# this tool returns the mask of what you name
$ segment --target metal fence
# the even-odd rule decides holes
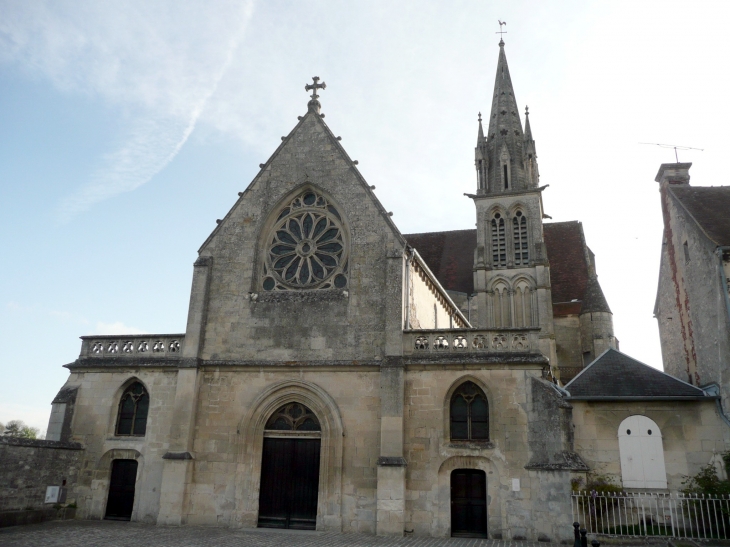
[[[582,491],[571,494],[573,520],[578,521],[592,534],[603,534],[613,536],[658,536],[699,539],[730,539],[730,495],[715,496],[675,493],[603,493]]]

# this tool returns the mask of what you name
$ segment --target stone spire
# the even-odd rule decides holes
[[[529,118],[529,107],[525,106],[525,121],[524,144],[525,166],[527,185],[529,187],[537,187],[539,182],[539,172],[537,164],[537,158],[535,142],[533,138]]]
[[[526,171],[525,136],[523,132],[504,48],[504,41],[499,42],[500,49],[488,130],[486,138],[487,182],[483,193],[491,194],[524,190],[535,187],[535,183],[530,180]]]
[[[479,112],[478,119],[479,126],[478,131],[477,145],[475,149],[475,165],[477,172],[477,182],[478,194],[482,194],[486,193],[487,172],[488,165],[487,142],[483,130],[481,112]]]

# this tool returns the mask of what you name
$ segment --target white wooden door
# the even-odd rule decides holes
[[[623,487],[628,488],[642,488],[663,489],[667,487],[663,450],[663,444],[660,430],[656,423],[648,417],[640,415],[634,415],[623,420],[618,431],[619,445]]]

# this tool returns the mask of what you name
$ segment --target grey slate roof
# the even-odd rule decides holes
[[[702,229],[713,242],[720,246],[730,245],[730,186],[714,187],[701,187],[685,185],[670,186],[670,191],[692,216]]]
[[[711,398],[700,389],[665,373],[642,363],[614,349],[609,349],[590,364],[563,388],[570,393],[570,399],[579,400],[646,400]]]

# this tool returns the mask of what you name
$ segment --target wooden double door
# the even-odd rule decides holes
[[[470,469],[457,469],[451,473],[451,521],[452,537],[487,537],[486,473],[480,470]]]
[[[260,489],[258,527],[304,529],[315,530],[316,524],[319,483],[320,451],[321,439],[279,438],[264,438]]]
[[[138,464],[137,460],[121,459],[114,459],[112,463],[111,475],[105,517],[105,519],[130,521],[133,509]]]

